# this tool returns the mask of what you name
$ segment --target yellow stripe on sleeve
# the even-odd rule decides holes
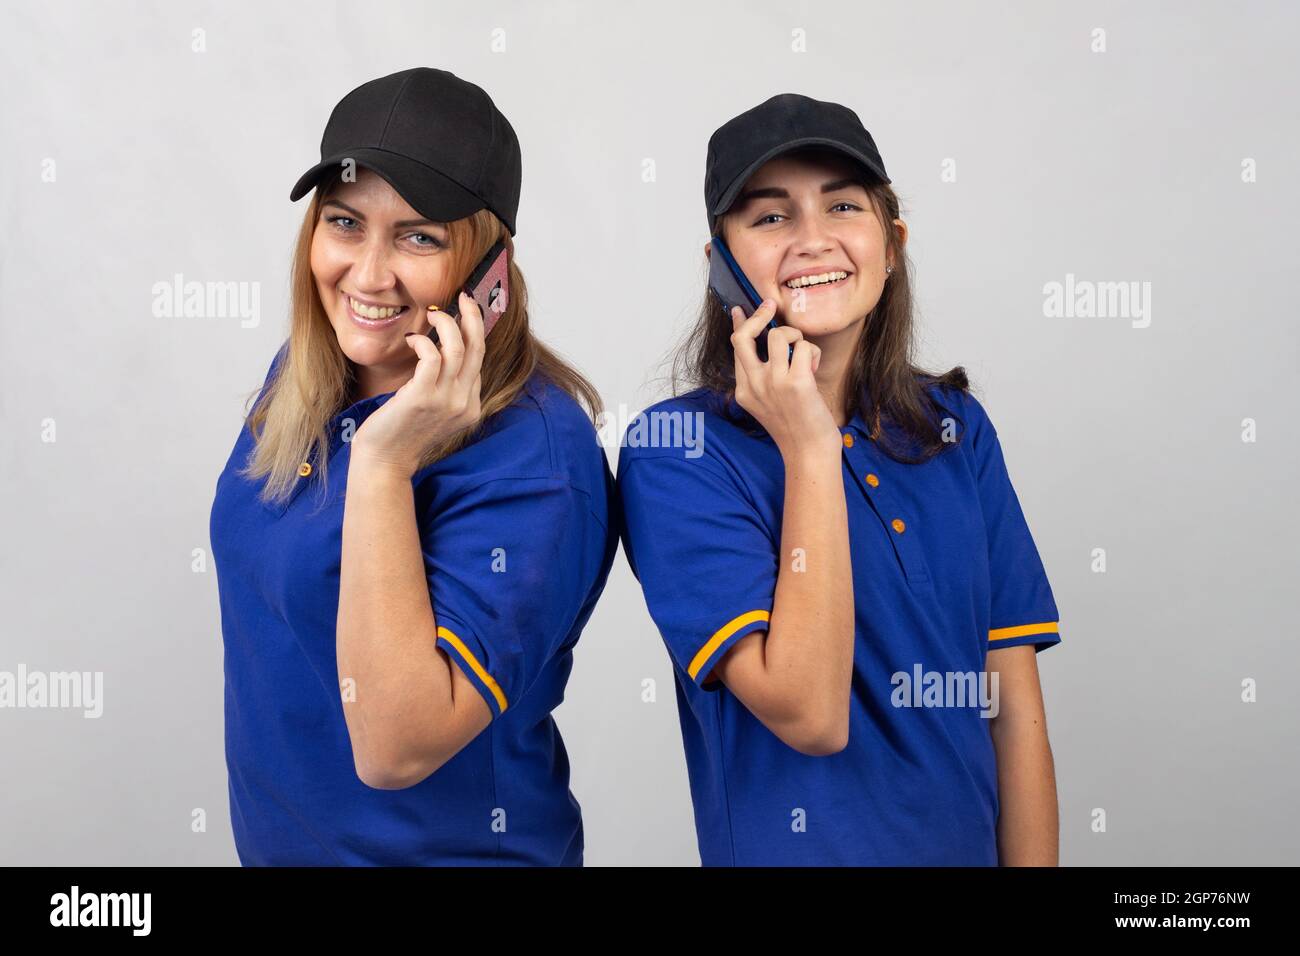
[[[989,631],[989,641],[996,641],[1032,635],[1048,633],[1059,633],[1059,621],[1038,623],[993,629]]]
[[[448,641],[467,664],[493,694],[497,702],[500,712],[504,713],[507,707],[507,700],[501,688],[491,675],[486,671],[460,638],[444,626],[438,625],[436,634]]]
[[[688,669],[689,676],[694,680],[702,667],[716,649],[734,634],[741,629],[756,621],[770,621],[770,612],[763,610],[754,610],[740,615],[734,618],[713,634],[694,657]]]

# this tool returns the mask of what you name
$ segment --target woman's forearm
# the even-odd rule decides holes
[[[770,626],[764,648],[766,671],[784,699],[795,704],[818,735],[832,744],[847,736],[855,635],[853,589],[841,452],[837,448],[794,455],[786,463],[784,500],[778,577]]]
[[[447,725],[452,698],[451,675],[447,662],[435,647],[435,623],[420,545],[410,476],[354,456],[351,463],[344,512],[336,643],[338,671],[347,725],[358,773],[370,785],[382,786],[408,778],[412,768],[428,761],[442,727]]]
[[[1040,719],[995,718],[992,734],[996,755],[1000,812],[997,827],[997,839],[1000,864],[1006,866],[1056,866],[1059,862],[1058,832],[1059,826],[1054,764],[1045,725]]]

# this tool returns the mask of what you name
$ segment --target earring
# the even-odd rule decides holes
[[[886,273],[888,274],[892,274],[894,268],[892,265],[888,265],[886,269]]]

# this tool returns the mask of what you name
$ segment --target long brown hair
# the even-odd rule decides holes
[[[872,435],[883,452],[898,461],[913,464],[923,462],[952,446],[943,439],[942,416],[953,411],[935,402],[925,388],[932,383],[967,392],[970,386],[965,369],[959,365],[942,374],[923,370],[913,362],[916,349],[909,259],[892,223],[900,214],[900,202],[891,185],[869,178],[859,169],[860,183],[867,192],[885,232],[887,251],[894,265],[876,306],[866,318],[846,375],[843,412],[848,420],[860,412],[865,422],[872,423]],[[735,403],[734,351],[730,341],[733,326],[722,303],[706,285],[698,320],[674,352],[671,376],[673,395],[701,388],[711,391],[714,410],[751,431],[763,432],[760,424]],[[880,426],[882,421],[902,431],[901,442]],[[724,236],[729,214],[722,215],[714,231]],[[816,154],[816,148],[793,150],[790,155]]]
[[[341,182],[341,168],[318,185],[299,229],[292,256],[290,333],[287,353],[254,409],[245,416],[257,446],[242,474],[253,479],[268,476],[260,495],[265,502],[284,502],[299,479],[298,468],[315,449],[323,483],[326,479],[330,419],[348,405],[356,381],[353,363],[344,355],[320,299],[310,264],[311,244],[323,202]],[[509,300],[488,340],[481,372],[480,422],[447,438],[427,453],[420,465],[422,469],[471,443],[486,421],[513,402],[535,371],[577,400],[594,420],[604,410],[598,391],[582,374],[534,336],[529,325],[527,287],[514,258],[512,236],[496,215],[486,209],[447,224],[451,259],[446,288],[440,290],[440,301],[448,301],[489,248],[500,238],[509,250]],[[256,389],[247,403],[258,397]]]

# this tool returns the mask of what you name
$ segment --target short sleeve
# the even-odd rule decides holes
[[[467,676],[487,702],[494,721],[526,693],[553,655],[559,653],[588,601],[606,532],[591,510],[586,496],[561,478],[500,478],[473,485],[421,521],[421,545],[437,631],[436,643]]]
[[[620,469],[619,492],[622,504],[624,547],[633,571],[641,585],[648,608],[677,666],[698,686],[710,691],[720,689],[720,681],[705,685],[714,666],[735,643],[751,632],[768,629],[778,574],[778,545],[736,483],[708,459],[669,455],[637,457]]]
[[[1060,642],[1059,616],[1046,572],[1010,478],[996,429],[976,400],[971,396],[973,432],[972,449],[975,458],[980,500],[986,527],[989,555],[991,607],[988,650],[1032,643],[1040,651]]]

